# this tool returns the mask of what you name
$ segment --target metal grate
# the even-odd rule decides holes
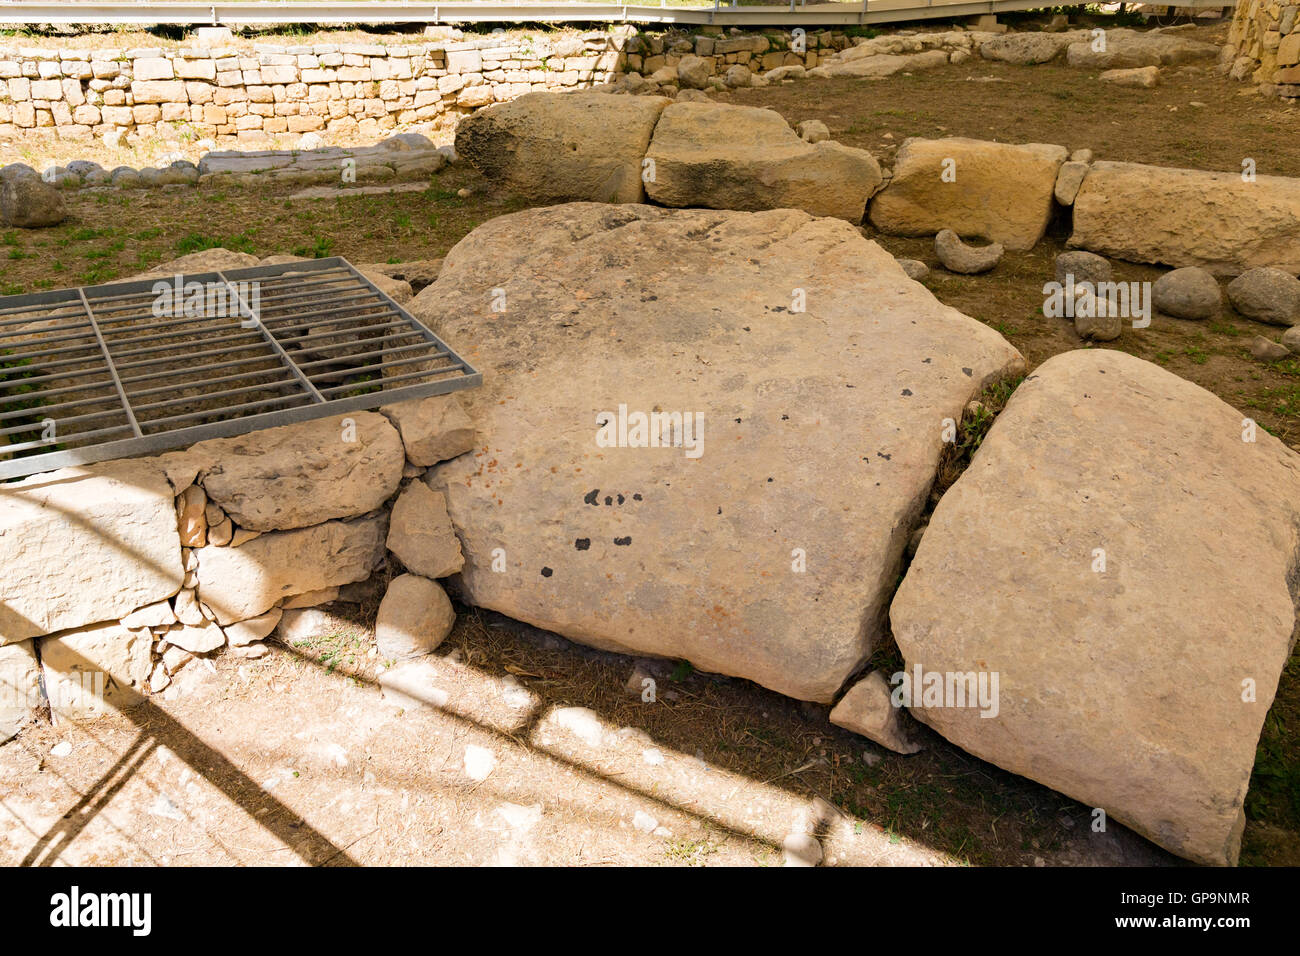
[[[481,374],[341,257],[304,262],[158,278],[0,298],[0,480],[68,466],[167,450],[208,438],[224,437],[479,385]]]

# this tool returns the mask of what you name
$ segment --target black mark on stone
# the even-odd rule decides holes
[[[591,543],[589,538],[579,538],[575,540],[575,548],[579,551],[585,551],[589,549]]]
[[[619,538],[617,537],[613,539],[613,543],[617,546],[627,546],[631,544],[632,540],[631,536]]]
[[[973,375],[973,370],[968,367],[963,367],[962,370],[965,375],[969,377]]]
[[[549,567],[543,567],[541,570],[541,575],[547,578],[551,577],[554,571]]]
[[[589,505],[598,506],[597,498],[599,490],[598,488],[589,492],[584,498],[584,503]]]
[[[908,388],[904,388],[901,393],[902,396],[909,397],[913,395],[912,391]]]
[[[604,503],[607,507],[611,505],[613,500],[612,496],[605,496]]]

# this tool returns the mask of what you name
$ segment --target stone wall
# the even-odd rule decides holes
[[[1249,0],[1238,5],[1225,50],[1225,59],[1232,56],[1231,75],[1237,79],[1253,79],[1267,93],[1287,97],[1300,96],[1300,4],[1280,2],[1276,0]]]
[[[18,138],[45,129],[62,139],[119,141],[132,134],[164,136],[186,123],[202,137],[229,137],[240,143],[263,144],[271,135],[326,131],[335,135],[373,138],[395,126],[431,122],[451,128],[458,117],[481,106],[535,90],[573,88],[607,83],[621,66],[628,29],[533,38],[518,34],[475,36],[416,43],[332,43],[303,46],[262,42],[233,46],[196,45],[175,49],[92,49],[0,48],[0,138]]]
[[[169,686],[173,675],[196,659],[225,649],[249,658],[265,654],[263,642],[279,626],[283,635],[303,609],[340,600],[369,600],[379,582],[368,579],[388,564],[390,550],[406,570],[404,587],[415,585],[420,607],[385,600],[379,614],[379,653],[391,661],[427,653],[450,631],[455,615],[436,580],[461,570],[461,552],[441,498],[418,481],[427,466],[470,451],[476,437],[456,395],[410,401],[382,409],[265,430],[241,437],[208,441],[165,455],[64,469],[0,486],[0,566],[5,568],[5,594],[0,606],[0,742],[15,734],[35,712],[47,706],[55,719],[85,719],[132,706]]]

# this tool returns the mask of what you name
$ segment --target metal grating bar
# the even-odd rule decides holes
[[[0,298],[0,480],[121,457],[155,453],[201,441],[478,386],[483,376],[446,344],[341,257],[154,279]]]
[[[78,289],[79,296],[86,313],[87,318],[93,331],[122,405],[122,409],[127,417],[131,428],[137,437],[141,437],[142,433],[119,377],[97,321],[83,289]]]

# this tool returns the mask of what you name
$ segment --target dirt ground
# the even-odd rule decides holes
[[[1104,833],[1092,833],[1090,808],[975,759],[930,734],[931,749],[912,758],[895,755],[826,723],[826,708],[798,703],[742,681],[694,673],[686,665],[652,664],[656,701],[628,692],[633,660],[590,650],[494,615],[465,610],[455,631],[419,671],[416,685],[428,706],[380,694],[368,630],[340,618],[336,630],[250,662],[227,656],[186,665],[175,686],[125,715],[80,725],[32,726],[0,751],[0,864],[164,864],[187,865],[347,864],[781,865],[781,844],[791,832],[818,836],[828,865],[1178,865],[1178,861],[1113,822]]]
[[[822,837],[828,863],[894,865],[1172,864],[1180,862],[1112,822],[1106,834],[1092,833],[1088,810],[1073,801],[972,758],[932,734],[926,753],[901,758],[826,723],[824,708],[798,704],[742,681],[691,673],[685,664],[660,671],[658,702],[645,704],[625,690],[634,661],[591,651],[511,621],[467,610],[423,678],[436,707],[402,707],[379,694],[365,614],[309,647],[279,647],[257,662],[224,657],[189,665],[172,690],[124,716],[82,726],[34,725],[0,751],[0,862],[317,863],[780,864],[782,839],[802,827]],[[838,140],[870,149],[886,164],[906,136],[962,135],[1093,148],[1098,157],[1233,171],[1250,155],[1262,174],[1300,175],[1296,107],[1266,101],[1207,69],[1169,71],[1163,86],[1147,91],[1102,87],[1092,73],[1051,66],[1018,68],[980,61],[886,81],[824,80],[727,95],[732,102],[772,106],[792,121],[822,118]],[[68,222],[54,229],[0,235],[0,292],[8,294],[121,279],[183,253],[218,245],[259,254],[343,255],[358,263],[439,258],[477,224],[525,205],[488,187],[473,171],[457,165],[419,193],[303,200],[275,187],[73,193]],[[1279,332],[1229,312],[1200,324],[1161,317],[1109,344],[1155,362],[1209,389],[1300,449],[1300,362],[1257,363],[1246,351],[1251,336]],[[927,261],[933,271],[925,283],[938,298],[1000,331],[1035,364],[1081,344],[1068,320],[1042,317],[1043,288],[1069,229],[1062,221],[1033,252],[1008,255],[989,276],[955,276],[938,269],[931,242],[870,235],[893,253]],[[1289,663],[1264,732],[1248,799],[1243,864],[1300,864],[1300,659]],[[466,773],[470,747],[490,753],[496,767],[481,781]],[[568,715],[577,733],[556,724],[556,708],[589,707],[600,724]],[[1151,280],[1162,270],[1115,262],[1117,280]]]

